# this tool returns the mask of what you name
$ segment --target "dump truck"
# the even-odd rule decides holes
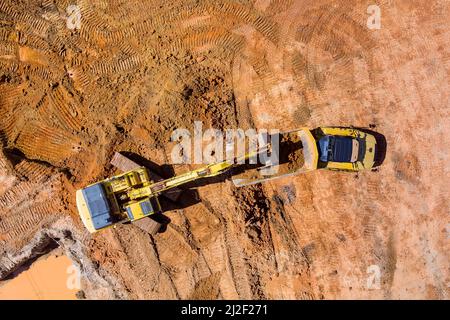
[[[222,161],[166,179],[156,176],[146,168],[138,165],[117,153],[112,162],[126,172],[90,185],[76,192],[76,202],[78,211],[82,221],[89,232],[93,233],[123,222],[133,222],[153,235],[161,227],[158,223],[143,219],[162,212],[159,196],[164,194],[174,201],[174,189],[179,194],[181,185],[200,179],[217,176],[239,166],[242,171],[232,177],[233,184],[240,187],[320,169],[354,172],[373,167],[377,141],[374,136],[367,132],[353,128],[329,127],[320,127],[312,130],[306,128],[280,133],[279,147],[270,145],[270,138],[257,149],[231,161]],[[251,158],[256,156],[262,152],[276,153],[277,158],[271,162],[248,165],[242,163]]]

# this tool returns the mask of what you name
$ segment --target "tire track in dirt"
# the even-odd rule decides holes
[[[71,156],[71,155],[79,150],[80,141],[66,132],[47,126],[36,123],[30,123],[19,135],[14,144],[29,158],[42,160],[57,164],[58,162]]]
[[[284,202],[280,196],[274,193],[271,200],[274,207],[272,211],[277,213],[271,217],[270,221],[272,226],[279,234],[283,240],[283,246],[287,247],[287,250],[283,251],[288,257],[288,263],[298,267],[307,267],[308,269],[311,263],[301,247],[298,234],[294,224],[290,216],[286,211]],[[278,261],[277,265],[282,265],[284,264]],[[278,219],[279,216],[282,219]]]
[[[170,274],[170,268],[161,263],[160,259],[160,255],[153,243],[149,238],[149,236],[137,230],[127,230],[127,232],[117,232],[115,235],[120,244],[127,256],[127,263],[130,269],[130,274],[123,278],[127,281],[131,281],[132,288],[141,288],[141,293],[137,295],[142,298],[146,296],[151,297],[155,295],[160,290],[167,290],[171,291],[174,298],[180,298],[179,293]],[[136,247],[130,247],[130,243],[140,244]]]
[[[311,122],[313,126],[320,124],[316,114],[319,109],[329,108],[323,97],[327,82],[334,76],[339,76],[339,84],[344,88],[355,86],[354,67],[354,59],[362,59],[369,69],[368,74],[372,77],[373,64],[371,50],[376,44],[366,32],[364,16],[350,5],[336,2],[336,4],[316,5],[311,8],[306,8],[299,3],[294,3],[286,13],[282,13],[273,20],[289,21],[280,25],[280,34],[277,48],[267,45],[263,48],[259,48],[255,45],[247,50],[247,56],[244,61],[239,63],[245,67],[238,68],[236,72],[253,75],[250,79],[242,79],[246,83],[251,82],[249,88],[242,92],[250,101],[249,105],[254,114],[259,115],[255,119],[263,125],[276,125],[284,121],[286,126],[286,119],[280,120],[285,116],[281,112],[288,112],[291,118],[288,122],[288,126],[294,128]],[[322,58],[324,53],[330,56],[326,62]],[[271,111],[261,111],[268,106],[272,106]],[[283,65],[282,69],[273,66]],[[265,55],[265,59],[256,58]],[[322,66],[327,62],[327,69]]]

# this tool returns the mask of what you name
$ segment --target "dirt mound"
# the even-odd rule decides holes
[[[276,298],[296,299],[347,298],[448,298],[448,244],[445,228],[448,219],[447,178],[445,169],[450,155],[440,147],[450,143],[444,120],[448,118],[449,67],[447,1],[436,1],[432,4],[407,1],[378,2],[382,13],[381,29],[367,28],[369,1],[239,1],[227,0],[121,1],[78,1],[69,9],[69,1],[37,0],[24,1],[2,0],[0,4],[0,161],[0,268],[7,275],[34,254],[41,235],[53,236],[83,271],[83,288],[87,298],[221,298],[225,299]],[[122,225],[91,236],[87,233],[77,215],[74,202],[74,190],[115,173],[109,162],[116,151],[131,152],[162,166],[165,177],[188,170],[190,165],[170,167],[171,133],[176,128],[193,128],[193,121],[202,121],[205,128],[273,128],[285,131],[305,126],[334,125],[366,127],[371,122],[387,137],[389,153],[378,173],[365,172],[358,175],[328,172],[316,172],[237,190],[227,179],[186,192],[192,204],[165,213],[170,220],[164,232],[153,237],[132,225]],[[302,159],[295,153],[286,160],[298,165]],[[79,26],[73,19],[81,15]]]

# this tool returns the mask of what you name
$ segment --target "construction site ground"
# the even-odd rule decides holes
[[[24,264],[58,246],[81,270],[81,289],[85,298],[174,299],[397,299],[402,298],[449,299],[449,170],[450,40],[450,1],[246,0],[172,1],[0,0],[0,279],[11,279]],[[191,165],[171,166],[171,133],[178,128],[192,129],[194,121],[202,121],[204,128],[244,128],[292,130],[301,127],[313,128],[324,125],[366,127],[372,123],[387,139],[386,159],[377,172],[343,173],[322,170],[236,189],[228,177],[183,192],[179,207],[164,213],[167,224],[155,237],[128,223],[90,235],[79,220],[75,204],[75,190],[117,173],[109,163],[116,151],[138,155],[160,168],[159,175],[167,177],[193,169]],[[381,10],[381,28],[370,30],[368,7],[376,2]],[[68,6],[76,5],[81,15],[80,29],[67,23]]]

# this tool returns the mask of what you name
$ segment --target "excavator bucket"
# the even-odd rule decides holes
[[[113,157],[110,163],[118,169],[123,172],[127,172],[142,167],[130,159],[118,152],[116,152]],[[146,217],[146,218],[133,221],[133,225],[150,234],[153,236],[161,229],[162,225],[158,222],[154,220],[150,217]],[[182,192],[182,190],[178,188],[174,188],[163,194],[167,198],[172,201],[176,202],[180,196]],[[163,180],[163,178],[151,171],[148,171],[151,180],[156,182]]]
[[[233,184],[238,187],[251,185],[283,177],[291,176],[317,169],[318,159],[318,152],[315,140],[309,129],[303,128],[297,130],[280,133],[278,146],[271,146],[271,152],[274,153],[270,158],[274,161],[262,165],[244,168],[244,171],[232,177]]]

